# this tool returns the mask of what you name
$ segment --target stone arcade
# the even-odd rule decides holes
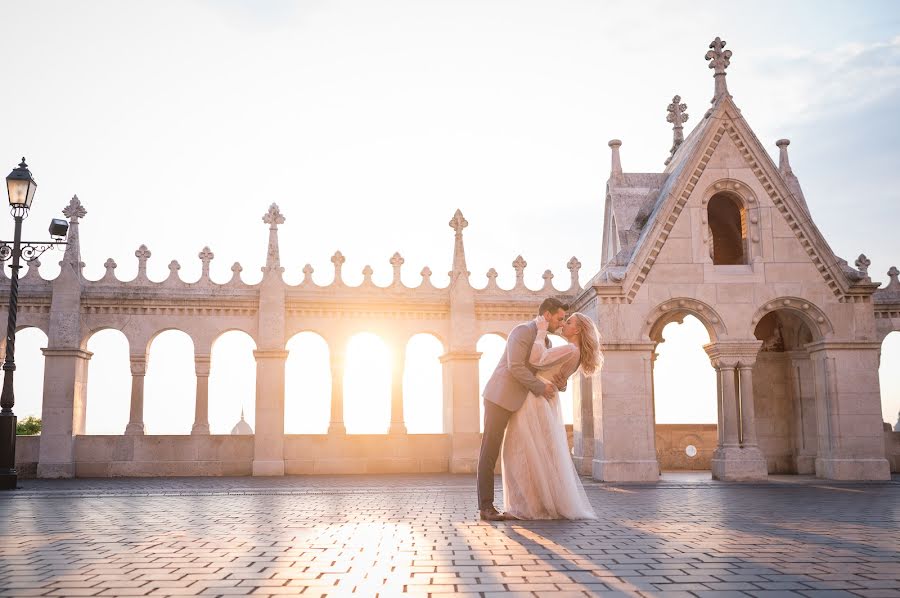
[[[468,224],[459,210],[450,222],[455,234],[450,284],[436,289],[425,267],[419,287],[407,288],[400,279],[403,257],[392,256],[393,280],[385,289],[374,285],[368,265],[361,286],[351,288],[341,281],[342,253],[333,255],[334,282],[326,287],[313,283],[309,265],[299,286],[285,285],[280,264],[278,228],[286,220],[274,203],[263,219],[270,231],[264,277],[258,285],[243,284],[237,263],[231,281],[220,285],[209,280],[210,249],[201,251],[202,273],[198,282],[184,283],[173,260],[167,280],[157,283],[147,279],[148,248],[138,248],[138,275],[133,281],[118,281],[112,259],[100,281],[85,280],[79,247],[79,220],[87,214],[76,197],[64,212],[70,221],[69,242],[58,278],[44,281],[35,262],[21,282],[19,328],[38,327],[46,333],[42,435],[18,438],[18,466],[41,477],[181,475],[277,475],[307,473],[474,471],[479,445],[478,339],[489,332],[504,335],[517,323],[530,318],[541,297],[559,294],[596,319],[604,339],[605,366],[595,378],[575,380],[574,460],[580,471],[608,481],[655,480],[658,475],[652,382],[655,353],[664,326],[692,314],[705,325],[711,341],[705,348],[718,379],[718,441],[711,465],[717,479],[757,479],[772,473],[811,473],[832,479],[886,479],[891,476],[881,418],[878,371],[881,341],[900,326],[900,284],[896,267],[885,289],[870,280],[864,255],[852,267],[834,254],[817,228],[788,160],[788,140],[779,140],[780,160],[775,166],[728,93],[725,76],[731,53],[717,37],[706,56],[716,84],[712,105],[685,139],[686,106],[677,95],[668,109],[675,139],[662,173],[624,173],[620,162],[620,141],[613,140],[602,240],[602,268],[583,289],[578,282],[580,263],[572,257],[568,289],[556,289],[547,270],[542,289],[530,290],[524,284],[525,259],[515,259],[516,285],[510,290],[498,288],[493,268],[483,289],[473,287],[464,254],[463,231]],[[176,327],[193,339],[197,379],[195,418],[191,436],[144,435],[143,386],[149,344],[158,333]],[[379,334],[401,357],[394,369],[390,428],[387,435],[346,435],[343,422],[343,351],[349,337],[362,330]],[[207,414],[211,346],[218,336],[229,330],[243,330],[256,341],[256,432],[251,435],[210,435]],[[317,332],[329,343],[332,375],[331,421],[327,435],[285,435],[284,422],[286,340],[305,329]],[[86,436],[88,338],[105,327],[121,330],[129,342],[132,378],[130,421],[122,436]],[[402,356],[407,340],[416,333],[430,333],[442,342],[444,434],[409,435],[403,421]]]

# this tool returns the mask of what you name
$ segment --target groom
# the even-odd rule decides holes
[[[494,471],[510,416],[523,405],[529,391],[535,395],[550,398],[556,389],[553,384],[546,383],[536,378],[534,368],[527,362],[537,335],[537,325],[533,320],[515,327],[509,335],[504,352],[495,370],[484,389],[484,427],[477,471],[477,487],[480,519],[488,521],[501,521],[506,519],[505,515],[497,511],[493,504],[494,496]],[[560,329],[569,306],[554,298],[548,298],[541,303],[538,313],[548,321],[548,330],[552,332]],[[561,392],[566,389],[566,379],[556,379],[556,385]],[[544,341],[550,347],[549,338]]]

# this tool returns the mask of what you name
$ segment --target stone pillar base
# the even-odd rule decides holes
[[[266,461],[254,460],[252,464],[252,476],[284,476],[285,470],[283,460],[271,461]]]
[[[74,463],[41,463],[39,462],[37,466],[37,477],[40,478],[56,479],[67,478],[75,478],[75,468]]]
[[[572,458],[577,472],[581,475],[588,476],[592,475],[593,463],[593,459],[589,456],[573,456]]]
[[[388,433],[391,435],[407,435],[407,429],[405,425],[401,422],[391,422]]]
[[[714,453],[711,462],[712,475],[713,479],[725,481],[767,480],[767,463],[758,447],[719,447]]]
[[[889,462],[885,459],[840,459],[816,458],[815,463],[815,472],[817,477],[838,480],[890,480],[891,478]]]
[[[210,429],[209,424],[194,424],[192,427],[191,435],[210,435]]]
[[[126,425],[125,435],[145,435],[144,425],[143,423],[130,423]]]
[[[659,481],[659,465],[657,459],[649,460],[596,460],[592,460],[592,476],[594,480],[614,482],[632,482]]]
[[[795,457],[795,463],[796,473],[799,475],[806,475],[815,474],[816,468],[815,463],[816,459],[814,455],[799,455]]]

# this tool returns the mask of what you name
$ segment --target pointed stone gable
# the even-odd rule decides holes
[[[708,168],[749,168],[791,230],[830,290],[842,301],[846,301],[851,282],[841,270],[840,262],[781,176],[777,168],[729,96],[723,96],[716,103],[694,133],[702,133],[691,146],[681,148],[685,153],[678,152],[670,167],[672,171],[667,183],[658,196],[656,205],[647,222],[633,254],[623,286],[629,302],[633,300],[649,273],[678,218],[693,193],[702,174]],[[735,162],[734,155],[741,156],[740,162]]]

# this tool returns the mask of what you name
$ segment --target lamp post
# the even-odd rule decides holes
[[[2,392],[0,396],[0,490],[16,489],[17,473],[15,466],[16,430],[17,419],[12,410],[15,402],[13,383],[16,366],[14,361],[18,294],[18,273],[21,268],[20,259],[24,257],[28,261],[35,259],[53,246],[66,244],[60,240],[66,235],[68,227],[66,220],[52,219],[49,232],[56,240],[47,242],[23,242],[21,238],[22,222],[28,215],[37,186],[23,158],[19,166],[12,171],[6,180],[11,213],[15,221],[14,238],[11,247],[7,241],[0,241],[0,261],[12,260],[11,266],[10,288],[5,361],[3,365],[4,377]]]

